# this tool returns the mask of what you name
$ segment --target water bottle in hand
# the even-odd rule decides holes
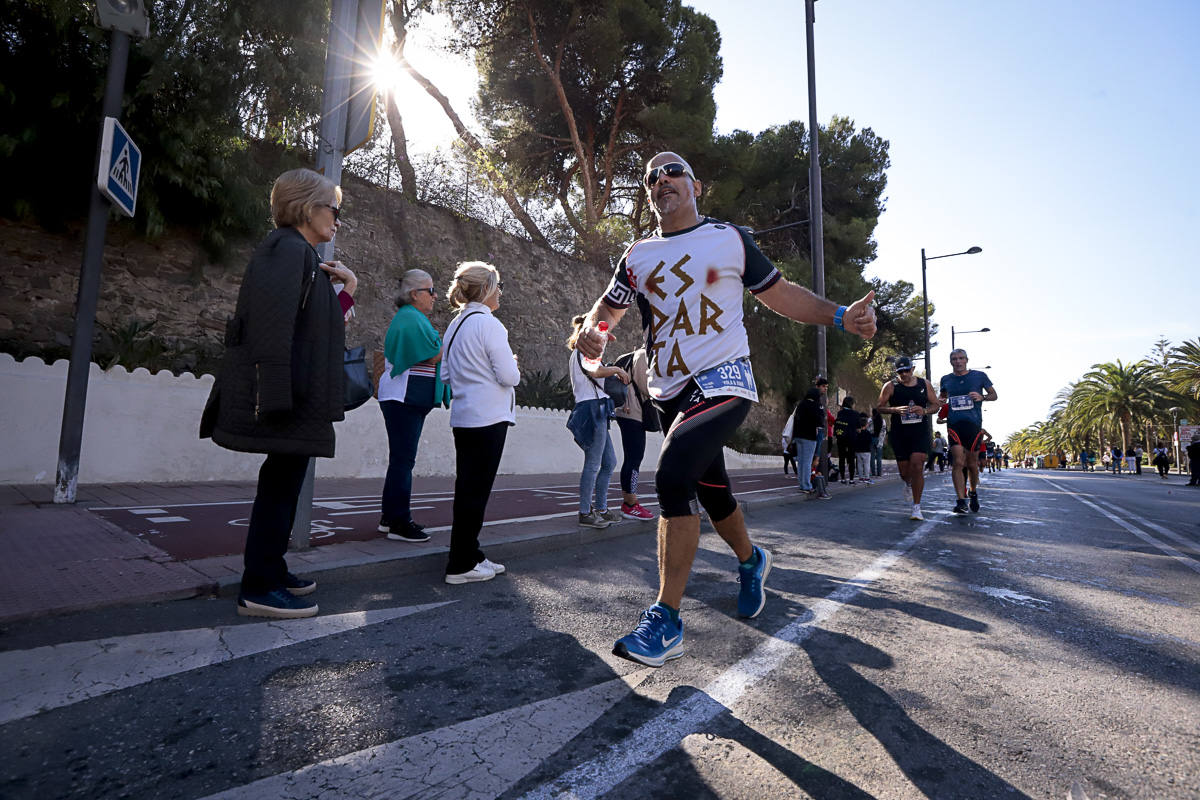
[[[602,345],[601,355],[596,358],[582,358],[583,367],[588,371],[593,371],[602,364],[603,349],[609,338],[608,332],[609,326],[607,321],[601,321],[596,325],[599,332],[604,335],[604,342]]]

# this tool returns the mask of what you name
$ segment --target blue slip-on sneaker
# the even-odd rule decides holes
[[[262,617],[280,619],[289,619],[315,616],[318,612],[318,604],[306,598],[297,597],[285,589],[277,588],[265,593],[240,593],[237,602],[237,611],[240,616]]]
[[[765,582],[772,565],[772,556],[770,551],[754,545],[754,550],[758,557],[752,565],[739,565],[739,571],[738,580],[740,587],[738,598],[738,615],[747,618],[755,618],[761,611],[766,603]]]
[[[288,571],[284,581],[284,588],[292,594],[296,596],[302,596],[310,594],[316,591],[317,585],[315,580],[299,577]]]
[[[673,623],[667,610],[656,605],[644,610],[638,624],[633,632],[616,641],[612,652],[615,655],[650,666],[659,667],[669,660],[681,657],[684,653],[683,622]]]

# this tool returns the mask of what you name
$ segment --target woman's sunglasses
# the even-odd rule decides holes
[[[426,292],[432,297],[436,297],[437,293],[436,289],[432,287],[427,287],[423,288],[419,288],[412,291],[419,293]]]
[[[685,174],[693,180],[696,180],[684,164],[677,162],[671,162],[652,169],[647,172],[645,176],[645,183],[648,188],[652,188],[658,181],[659,177],[663,175],[673,178],[677,178]]]

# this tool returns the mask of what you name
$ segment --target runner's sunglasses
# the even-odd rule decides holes
[[[671,162],[649,170],[645,176],[645,184],[647,188],[651,188],[657,183],[660,176],[665,174],[666,177],[676,178],[686,174],[690,178],[695,181],[695,178],[684,164],[677,162]]]

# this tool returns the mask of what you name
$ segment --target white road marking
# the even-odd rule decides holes
[[[1166,536],[1182,546],[1191,548],[1197,546],[1197,542],[1191,540],[1173,531],[1142,517],[1138,522]],[[1110,502],[1104,501],[1097,501],[1104,505],[1116,513],[1125,515],[1136,519],[1137,515]]]
[[[1056,484],[1048,478],[1037,476],[1061,491],[1071,496],[1105,516],[1139,538],[1168,555],[1180,561],[1195,572],[1200,573],[1200,562],[1152,536],[1144,531],[1077,493]]]
[[[449,602],[363,611],[303,619],[140,634],[47,646],[33,649],[0,653],[0,725],[40,713],[186,671],[383,622],[445,605]]]
[[[584,689],[351,753],[215,794],[203,800],[255,800],[259,798],[318,799],[379,797],[394,798],[421,797],[492,798],[501,794],[597,720],[604,712],[623,699],[654,670],[648,668]]]
[[[161,517],[146,517],[147,521],[158,523],[169,523],[188,522],[189,518],[178,516],[165,516]]]
[[[939,523],[929,520],[829,595],[815,602],[805,616],[790,623],[761,644],[751,653],[720,675],[700,692],[692,695],[676,706],[664,709],[657,717],[644,724],[623,740],[609,746],[604,754],[583,763],[525,795],[529,798],[597,798],[607,793],[638,770],[671,749],[709,720],[736,704],[748,690],[784,663],[786,659],[800,651],[800,645],[821,625],[830,619],[847,603],[877,580]]]
[[[138,515],[163,514],[167,513],[166,509],[156,508],[137,508],[133,509],[128,509],[132,513]]]
[[[1009,589],[972,585],[968,585],[969,589],[1006,602],[1046,610],[1041,606],[1035,604],[1050,605],[1050,601],[1018,593]]]

